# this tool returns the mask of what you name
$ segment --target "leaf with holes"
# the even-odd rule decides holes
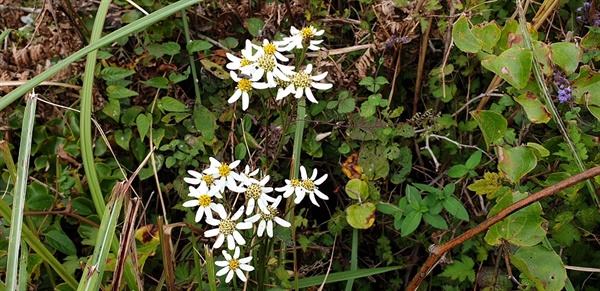
[[[491,55],[487,55],[482,59],[481,64],[487,69],[495,73],[505,79],[509,84],[518,89],[523,89],[528,84],[531,71],[533,55],[531,51],[521,48],[513,47],[501,53],[499,56]]]
[[[566,270],[560,257],[556,252],[541,245],[530,247],[521,247],[514,255],[510,255],[511,262],[533,282],[538,290],[555,291],[563,289],[566,283],[567,277]]]

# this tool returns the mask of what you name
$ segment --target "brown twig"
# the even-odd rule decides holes
[[[554,194],[578,183],[591,178],[600,174],[600,166],[597,166],[559,182],[525,198],[514,203],[498,213],[457,237],[440,246],[432,245],[429,249],[431,253],[429,257],[418,273],[414,276],[407,290],[413,291],[416,290],[425,277],[429,274],[438,261],[444,254],[467,240],[472,238],[476,235],[488,229],[493,225],[501,221],[509,215],[544,198],[548,197]]]
[[[88,219],[77,214],[72,210],[71,206],[71,202],[70,199],[66,207],[62,210],[40,211],[35,211],[23,212],[23,216],[27,216],[50,215],[58,215],[69,216],[88,224],[96,228],[100,228],[98,224]]]

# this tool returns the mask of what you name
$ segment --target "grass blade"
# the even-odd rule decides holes
[[[350,270],[353,271],[357,270],[358,266],[358,261],[357,257],[358,249],[358,229],[354,228],[353,231],[352,242],[351,259],[351,263]],[[350,278],[347,282],[345,290],[347,291],[351,291],[353,286],[354,280],[354,278]]]
[[[329,274],[326,279],[326,275],[320,275],[318,276],[300,279],[298,281],[298,288],[305,288],[320,285],[324,280],[326,284],[327,283],[332,283],[336,282],[347,281],[351,279],[356,279],[375,275],[391,271],[397,270],[402,268],[402,266],[393,266],[389,267],[384,267],[369,269],[360,269],[352,271],[347,271]]]
[[[18,269],[19,263],[19,251],[21,243],[21,239],[23,226],[23,211],[25,203],[27,182],[28,178],[29,161],[31,152],[31,146],[33,135],[33,127],[35,120],[35,114],[37,102],[37,97],[35,93],[31,93],[26,103],[20,141],[18,162],[16,182],[13,191],[13,210],[11,218],[10,232],[8,250],[6,274],[7,274],[6,288],[9,290],[19,290],[17,277],[19,273]],[[21,274],[21,276],[26,276],[26,274]]]

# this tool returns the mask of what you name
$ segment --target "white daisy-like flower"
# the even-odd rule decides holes
[[[214,188],[218,189],[219,192],[224,192],[225,188],[227,188],[233,191],[239,192],[238,186],[236,182],[242,182],[243,180],[241,176],[233,170],[239,165],[240,161],[241,160],[237,160],[228,165],[220,162],[212,157],[210,157],[210,167],[204,170],[203,173],[208,175],[212,175],[216,179],[214,183]]]
[[[318,170],[314,169],[310,178],[308,177],[305,167],[301,165],[300,170],[302,179],[301,184],[303,191],[301,191],[299,195],[297,195],[294,202],[298,204],[303,200],[306,194],[309,194],[310,199],[313,204],[319,207],[319,205],[316,200],[315,195],[324,200],[329,200],[328,196],[323,193],[319,190],[317,186],[323,183],[326,179],[328,175],[326,174],[321,177],[322,178],[317,179],[317,171]]]
[[[240,249],[236,246],[233,257],[228,253],[224,249],[222,253],[225,258],[225,261],[215,261],[215,265],[223,268],[216,273],[216,276],[222,276],[227,274],[225,281],[227,284],[231,281],[235,273],[239,279],[246,283],[247,279],[243,271],[249,272],[254,270],[254,267],[248,264],[252,260],[252,256],[244,258],[239,258],[240,254]]]
[[[294,74],[294,67],[280,64],[274,54],[270,54],[265,52],[262,47],[259,47],[256,56],[256,60],[253,65],[241,68],[241,73],[244,74],[251,75],[253,80],[258,80],[264,77],[269,87],[274,87],[278,85],[274,78],[285,80],[283,81],[291,81],[289,76]]]
[[[218,236],[213,246],[213,249],[217,249],[221,247],[227,238],[227,243],[228,249],[233,250],[237,244],[239,245],[243,245],[247,242],[245,240],[238,230],[251,229],[253,224],[246,222],[235,222],[242,216],[244,208],[243,206],[230,218],[225,210],[224,206],[220,204],[216,204],[212,209],[220,216],[220,220],[210,217],[205,218],[207,223],[214,226],[218,226],[218,228],[212,229],[204,232],[204,237],[211,237]]]
[[[276,42],[271,43],[269,40],[265,39],[264,38],[262,46],[260,46],[253,44],[251,45],[258,51],[257,55],[258,55],[262,54],[275,56],[277,60],[284,62],[288,62],[289,60],[288,58],[284,56],[281,52],[282,52],[286,51]]]
[[[297,197],[301,194],[299,193],[304,191],[304,187],[303,189],[300,179],[285,179],[286,186],[280,187],[275,188],[275,191],[282,192],[283,192],[283,197],[286,198],[290,197],[292,193],[295,193],[296,197]]]
[[[246,181],[242,184],[247,185],[246,187],[240,186],[244,191],[246,196],[247,206],[246,215],[250,215],[255,209],[256,204],[260,210],[264,212],[269,213],[267,206],[269,201],[270,202],[276,201],[274,200],[276,199],[266,194],[273,192],[273,187],[265,187],[271,177],[268,175],[259,181],[253,178],[246,178]]]
[[[255,60],[256,59],[252,53],[252,49],[253,45],[250,40],[246,40],[246,47],[241,50],[241,58],[229,53],[225,54],[230,61],[226,66],[226,68],[232,71],[239,70],[246,67],[251,67]]]
[[[273,221],[283,227],[290,227],[291,225],[289,222],[279,217],[278,218],[279,211],[277,207],[282,200],[282,196],[278,196],[271,206],[267,206],[269,213],[262,212],[258,213],[251,217],[245,219],[245,222],[249,222],[254,223],[259,220],[258,231],[257,233],[259,237],[263,236],[265,229],[268,237],[273,237]]]
[[[219,193],[214,191],[211,193],[208,188],[205,184],[201,184],[198,188],[191,186],[189,188],[190,192],[188,196],[196,198],[197,199],[187,201],[183,203],[183,207],[194,207],[199,206],[195,218],[195,222],[199,222],[204,216],[212,218],[212,210],[214,206],[216,206],[212,199],[213,196],[219,196],[223,197]]]
[[[211,190],[215,184],[216,179],[213,175],[209,174],[205,174],[198,172],[194,170],[187,170],[188,174],[193,177],[184,177],[184,181],[189,184],[192,185],[203,185]],[[218,198],[222,198],[222,197],[219,192],[216,197]]]
[[[241,175],[244,181],[242,183],[247,186],[249,186],[245,183],[249,180],[245,178],[249,178],[253,177],[258,174],[260,169],[257,169],[253,171],[251,171],[251,169],[249,165],[246,165],[244,169],[244,171]]]
[[[312,64],[308,64],[303,72],[298,72],[290,77],[290,81],[288,87],[282,91],[278,91],[276,100],[279,100],[287,96],[292,93],[294,94],[295,98],[300,98],[304,95],[306,95],[307,99],[313,103],[318,103],[313,94],[310,88],[314,88],[320,90],[326,90],[330,89],[334,85],[327,83],[316,83],[322,80],[327,76],[327,72],[314,76],[312,76]]]
[[[318,45],[322,43],[323,40],[318,40],[312,39],[316,36],[320,36],[324,34],[324,30],[317,30],[312,26],[306,27],[300,30],[292,26],[290,30],[291,37],[285,37],[282,41],[277,43],[278,46],[282,47],[282,50],[289,51],[295,48],[301,49],[306,44],[308,44],[308,49],[315,51],[319,50],[320,48]]]
[[[228,99],[228,103],[233,103],[237,101],[242,96],[242,109],[245,110],[249,107],[249,92],[253,89],[265,89],[271,87],[266,83],[258,82],[262,76],[257,74],[253,74],[248,78],[245,76],[240,77],[235,71],[232,71],[230,75],[233,80],[238,83],[236,87],[236,90],[232,96]]]

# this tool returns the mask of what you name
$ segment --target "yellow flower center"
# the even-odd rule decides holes
[[[278,209],[275,208],[271,206],[267,206],[267,210],[268,209],[270,213],[268,214],[261,211],[261,218],[266,221],[273,220],[276,218],[279,212]]]
[[[241,79],[238,83],[237,88],[243,91],[250,91],[252,88],[252,81],[251,81],[247,79]]]
[[[240,62],[240,66],[243,67],[251,64],[253,63],[249,60],[245,58],[242,58]]]
[[[304,40],[312,38],[314,35],[313,31],[310,27],[306,27],[301,30],[300,33],[303,39]]]
[[[291,186],[295,188],[298,187],[302,186],[301,185],[301,182],[297,179],[292,179],[291,182]]]
[[[268,43],[270,44],[266,44],[268,45],[263,46],[263,49],[266,55],[274,55],[275,51],[276,53],[276,49],[275,45]]]
[[[208,207],[212,201],[211,197],[209,195],[203,194],[198,198],[199,204],[202,207]]]
[[[222,164],[219,168],[219,170],[218,170],[221,177],[228,177],[231,171],[231,169],[228,165],[224,164]]]
[[[202,178],[203,181],[206,182],[207,186],[210,186],[214,184],[214,177],[211,175],[204,175]]]
[[[229,261],[229,269],[232,270],[236,270],[238,269],[240,264],[238,260],[237,259],[233,259]]]
[[[232,234],[235,230],[235,223],[229,219],[226,219],[222,220],[219,226],[220,233],[221,233],[227,236]]]
[[[303,188],[304,188],[310,192],[312,192],[315,188],[314,182],[310,180],[303,180],[301,183]]]
[[[248,198],[259,199],[262,194],[262,188],[259,184],[253,183],[248,187],[246,191],[246,195]]]
[[[291,80],[291,84],[292,82],[296,88],[307,88],[311,86],[312,81],[311,77],[307,74],[303,72],[298,72],[296,75],[292,76]]]
[[[257,60],[258,66],[262,68],[267,72],[272,72],[276,66],[276,63],[273,56],[271,55],[264,55]]]
[[[289,81],[285,81],[279,78],[275,78],[275,82],[279,88],[287,88],[285,87],[289,86],[290,82]]]

